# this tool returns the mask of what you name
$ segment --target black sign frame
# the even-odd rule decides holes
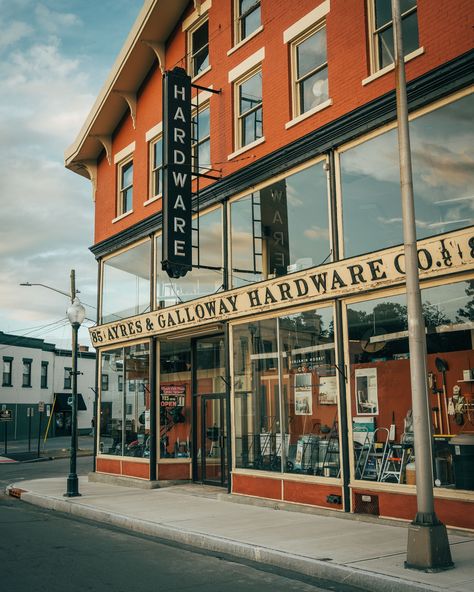
[[[163,203],[162,268],[172,278],[184,277],[192,268],[192,140],[191,105],[191,79],[184,69],[177,67],[165,73],[163,79]]]

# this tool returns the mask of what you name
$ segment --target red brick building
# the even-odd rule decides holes
[[[390,3],[383,0],[303,0],[292,5],[279,0],[208,0],[200,2],[149,0],[145,4],[80,134],[66,153],[66,167],[91,179],[96,211],[94,253],[99,264],[99,319],[90,336],[99,352],[100,413],[96,472],[154,481],[189,479],[226,486],[236,494],[411,520],[416,507],[406,302],[404,276]],[[445,524],[474,529],[470,508],[474,501],[473,208],[473,101],[472,3],[464,0],[443,3],[409,0],[402,7],[423,310],[426,323],[436,511]],[[192,80],[192,164],[194,176],[193,267],[184,277],[170,278],[162,269],[163,181],[168,169],[163,160],[163,74],[178,67],[187,71]]]

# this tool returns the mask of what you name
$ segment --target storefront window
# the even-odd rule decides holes
[[[156,273],[156,306],[160,308],[170,306],[195,299],[205,295],[214,293],[222,289],[223,281],[223,250],[222,242],[223,238],[222,215],[221,207],[200,215],[199,220],[199,233],[194,232],[193,266],[195,266],[184,278],[172,279],[161,269],[162,251],[162,236],[158,236],[156,240],[157,268]],[[194,219],[192,227],[197,228],[198,221]]]
[[[237,325],[233,331],[234,373],[234,422],[236,467],[270,471],[298,473],[337,478],[340,473],[338,421],[337,413],[338,395],[336,369],[334,362],[334,337],[332,309],[328,307],[313,311],[306,311],[289,316]],[[282,456],[286,459],[282,467]]]
[[[160,427],[160,458],[190,458],[191,431],[191,344],[189,339],[160,341],[160,398],[159,405]]]
[[[147,241],[129,249],[104,261],[102,269],[102,323],[105,323],[144,313],[150,309],[150,281],[151,259],[151,242]]]
[[[340,477],[338,414],[338,391],[335,361],[334,326],[332,308],[328,307],[312,311],[308,311],[281,318],[279,323],[281,343],[283,351],[283,388],[284,392],[286,432],[289,438],[286,468],[288,472],[331,477]]]
[[[417,235],[418,239],[455,230],[472,224],[474,205],[473,195],[474,177],[474,161],[471,150],[474,140],[474,128],[471,115],[474,109],[474,95],[469,95],[410,121],[410,127]],[[341,184],[343,208],[344,253],[348,257],[403,243],[397,132],[393,129],[341,153],[340,158]]]
[[[414,456],[406,296],[400,295],[352,304],[347,308],[350,360],[350,376],[352,399],[353,434],[356,478],[372,481],[408,484],[415,484],[416,460]],[[433,449],[435,486],[474,490],[474,448],[470,440],[462,433],[472,430],[474,423],[472,386],[474,382],[471,367],[473,357],[472,330],[474,326],[474,281],[469,281],[422,289],[422,301],[427,337],[428,394],[433,430]]]
[[[230,248],[232,260],[232,286],[237,287],[270,277],[283,275],[321,264],[331,259],[331,249],[329,235],[328,202],[327,195],[327,177],[321,162],[241,198],[231,203],[231,227]]]
[[[99,449],[100,453],[105,454],[146,458],[149,457],[150,409],[149,370],[149,343],[141,343],[124,348],[120,348],[104,352],[101,357],[101,376],[107,374],[109,378],[107,390],[101,390],[100,397],[100,418]]]

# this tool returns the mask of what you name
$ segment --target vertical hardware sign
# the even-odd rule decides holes
[[[163,247],[162,268],[172,278],[183,277],[192,267],[192,202],[191,179],[191,80],[183,68],[176,68],[165,73],[163,81],[163,233]]]

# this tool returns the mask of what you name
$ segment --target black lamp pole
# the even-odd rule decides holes
[[[72,412],[71,445],[70,450],[70,471],[67,480],[67,490],[65,494],[66,497],[73,497],[80,496],[77,472],[76,465],[77,467],[77,377],[78,373],[77,369],[78,351],[78,330],[81,324],[75,321],[72,325],[72,404],[71,402]]]

